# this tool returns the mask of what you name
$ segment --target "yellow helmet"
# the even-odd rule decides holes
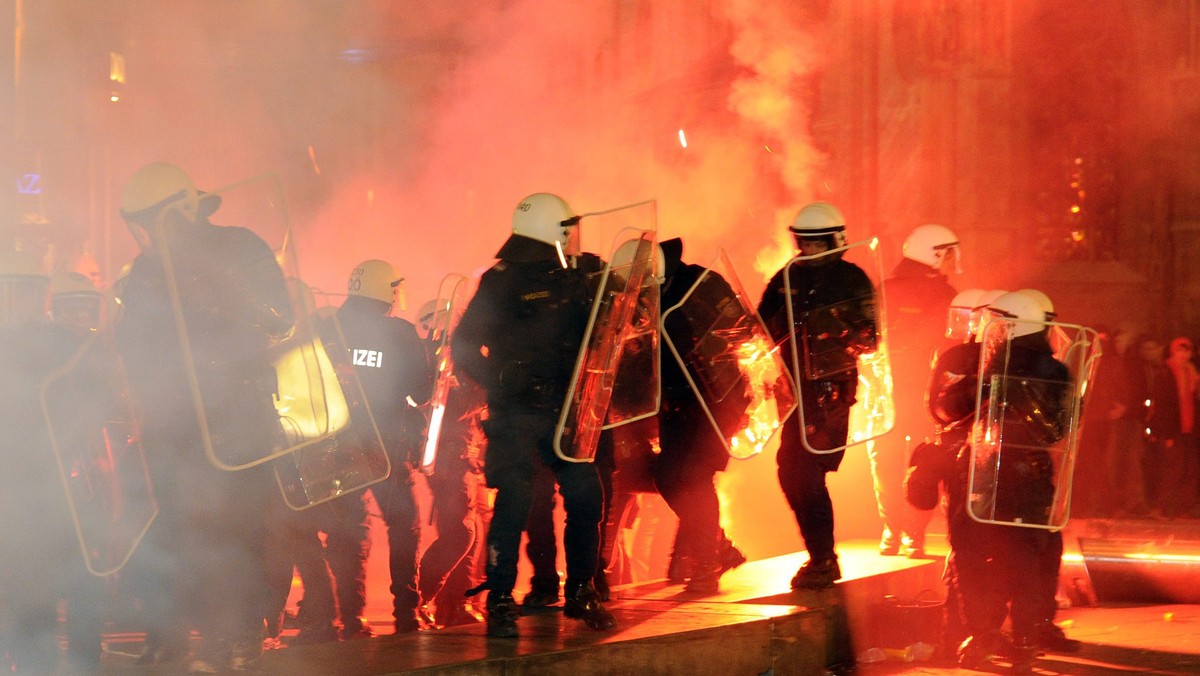
[[[392,305],[397,301],[403,279],[396,272],[392,265],[386,261],[378,259],[370,259],[357,264],[349,276],[347,288],[348,295],[370,298]]]
[[[189,175],[178,166],[165,162],[155,162],[142,167],[130,178],[123,192],[121,214],[126,220],[143,221],[156,214],[177,211],[187,220],[193,221],[199,213],[199,193]]]

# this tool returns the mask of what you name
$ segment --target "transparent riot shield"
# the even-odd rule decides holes
[[[307,324],[306,299],[291,291],[281,298],[277,272],[251,239],[243,237],[219,257],[181,248],[159,247],[201,440],[209,461],[220,470],[235,471],[259,465],[319,440],[289,429],[289,444],[247,443],[244,434],[229,431],[241,416],[233,395],[271,387],[255,369],[238,368],[240,363],[252,365],[271,358],[280,377],[298,373],[299,381],[280,385],[291,390],[282,397],[281,406],[289,406],[288,397],[294,396],[312,406],[339,406],[339,398],[328,393],[338,385],[323,378],[327,371],[320,362],[322,350],[315,347],[313,330]],[[293,243],[283,187],[276,176],[270,175],[245,180],[200,196],[200,212],[209,215],[213,224],[249,229],[274,252],[274,262],[287,278],[299,278],[299,264]],[[258,348],[248,345],[233,345],[221,332],[248,325],[261,331],[264,340],[286,341],[271,348],[271,354],[257,354]],[[336,410],[316,411],[310,411],[319,428],[342,415]],[[169,227],[159,223],[159,238],[162,242]],[[305,387],[313,390],[312,394],[296,394]],[[233,241],[236,230],[230,229],[228,239]]]
[[[559,458],[571,462],[590,462],[594,459],[600,432],[605,426],[623,349],[636,332],[635,320],[642,291],[655,272],[657,249],[654,233],[654,202],[644,202],[611,210],[583,215],[583,228],[614,229],[613,221],[622,225],[606,251],[609,260],[600,276],[588,323],[555,434],[554,449]],[[631,239],[639,241],[626,275],[613,274],[611,260],[618,247]],[[648,378],[657,378],[656,374],[644,374]]]
[[[102,334],[92,334],[79,348],[70,360],[46,379],[40,389],[40,402],[84,561],[90,573],[97,576],[107,576],[120,570],[129,559],[151,525],[158,511],[142,448],[133,429],[133,414],[119,369],[115,350],[106,350]]]
[[[1051,322],[1036,322],[994,317],[986,320],[981,330],[980,385],[977,392],[976,420],[972,432],[972,456],[968,513],[979,522],[1053,530],[1063,529],[1068,519],[1073,472],[1081,432],[1082,406],[1101,354],[1095,331],[1085,327]],[[1010,337],[1033,332],[1062,337],[1055,359],[1062,368],[1040,369],[1051,373],[1029,373],[1029,361],[1014,353]]]
[[[448,399],[453,383],[453,365],[450,348],[453,319],[467,303],[466,292],[467,278],[461,275],[452,274],[444,277],[439,286],[432,322],[430,339],[436,343],[434,351],[435,380],[424,431],[422,435],[423,443],[419,470],[428,476],[434,473],[439,441]]]
[[[786,264],[783,275],[788,324],[793,327],[788,357],[799,404],[797,419],[802,443],[809,452],[823,454],[839,452],[850,446],[875,439],[890,431],[894,425],[893,387],[887,344],[883,267],[876,237],[812,256],[797,256]],[[846,443],[820,449],[809,440],[806,406],[810,414],[824,407],[839,405],[831,394],[850,382],[856,383],[855,403],[849,413],[849,430]],[[816,303],[809,300],[809,289],[793,289],[793,280],[803,280],[807,277],[820,280],[828,290],[822,293],[826,298]],[[863,274],[830,270],[829,256],[852,264]],[[794,268],[798,266],[814,266],[811,275]],[[833,276],[835,287],[825,277]]]
[[[306,509],[382,481],[390,474],[391,464],[356,371],[350,363],[344,334],[337,320],[335,308],[327,307],[307,315],[299,324],[312,334],[303,340],[293,339],[280,347],[287,350],[276,359],[280,393],[277,403],[290,452],[274,461],[274,471],[286,504],[294,510]]]
[[[671,355],[678,363],[707,416],[731,457],[744,460],[760,453],[795,408],[796,398],[787,365],[778,346],[774,344],[738,279],[723,249],[677,305],[665,310],[662,317],[662,335]]]
[[[660,366],[661,353],[659,335],[660,302],[659,281],[653,273],[658,268],[658,247],[652,243],[650,247],[652,259],[647,265],[632,313],[631,326],[627,328],[620,354],[604,428],[609,429],[657,415],[661,401]],[[635,261],[625,262],[612,259],[611,274],[619,281],[628,279]],[[641,251],[643,239],[628,241]]]

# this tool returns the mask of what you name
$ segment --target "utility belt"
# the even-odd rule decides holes
[[[856,382],[851,380],[822,380],[818,381],[803,381],[802,396],[808,405],[819,409],[850,408],[856,401],[854,395]]]
[[[570,372],[549,374],[535,372],[526,361],[511,361],[506,364],[501,371],[499,382],[499,401],[528,410],[543,411],[560,410],[564,402],[569,383]]]

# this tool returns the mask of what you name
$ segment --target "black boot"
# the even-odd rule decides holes
[[[687,555],[680,553],[677,549],[672,552],[667,569],[667,579],[670,584],[682,584],[692,575],[692,563],[690,559]]]
[[[1038,646],[1047,652],[1062,653],[1071,653],[1078,652],[1083,645],[1080,641],[1068,638],[1060,627],[1050,622],[1039,623],[1036,628],[1034,637]]]
[[[488,594],[486,606],[487,612],[487,633],[489,637],[506,638],[514,638],[518,636],[517,620],[520,616],[520,612],[515,600],[510,592],[501,593],[493,591]]]
[[[998,635],[988,634],[970,636],[962,642],[957,651],[957,657],[958,665],[964,669],[977,670],[984,665],[991,662],[992,658],[997,654],[1000,641]]]
[[[1039,652],[1039,648],[1035,638],[1031,637],[1014,638],[1011,660],[1013,673],[1026,674],[1032,673],[1033,669],[1033,664]]]
[[[822,589],[832,587],[837,579],[841,578],[840,566],[836,557],[812,559],[803,564],[791,581],[791,589]]]
[[[525,596],[522,601],[522,607],[529,609],[540,609],[549,607],[558,604],[560,599],[559,591],[557,587],[551,588],[541,588],[533,587]]]
[[[596,573],[593,578],[593,584],[600,601],[605,602],[609,601],[611,597],[611,592],[605,571],[607,564],[602,557],[599,561]]]
[[[709,564],[696,564],[693,568],[693,574],[684,587],[686,591],[695,593],[708,594],[716,593],[719,589],[719,580],[724,571],[720,564],[711,563]]]
[[[615,619],[612,614],[603,607],[590,581],[583,583],[573,583],[568,580],[563,611],[566,617],[581,620],[591,628],[600,630],[612,628],[615,624]]]
[[[720,559],[722,571],[723,572],[736,568],[745,563],[747,560],[746,556],[736,547],[728,537],[723,534],[720,549]]]

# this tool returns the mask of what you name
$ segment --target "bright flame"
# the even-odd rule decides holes
[[[682,148],[687,148],[687,142],[684,130],[680,129],[678,132],[679,141]]]
[[[781,425],[776,397],[775,386],[784,376],[784,370],[781,366],[782,362],[776,355],[777,348],[764,335],[757,335],[735,347],[736,359],[742,372],[748,379],[747,391],[751,400],[746,410],[748,421],[745,427],[729,440],[731,456],[738,458],[746,458],[759,454]]]
[[[892,375],[886,348],[873,353],[861,355],[858,360],[858,386],[857,400],[850,414],[849,444],[856,443],[879,436],[893,427],[895,414],[892,393]]]
[[[435,389],[431,398],[432,406],[421,463],[421,470],[429,473],[433,470],[438,445],[451,383],[449,372],[451,362],[449,358],[449,349],[444,349],[440,351],[436,372]]]

